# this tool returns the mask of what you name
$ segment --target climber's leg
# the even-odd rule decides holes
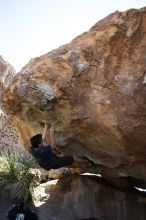
[[[73,164],[74,162],[74,157],[70,156],[61,156],[63,157],[58,157],[58,158],[55,164],[52,168],[53,169],[57,169],[63,167],[69,166]]]

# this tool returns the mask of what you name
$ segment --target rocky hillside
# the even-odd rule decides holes
[[[123,12],[116,12],[110,15],[96,24],[87,32],[77,37],[70,43],[48,53],[44,55],[31,60],[13,80],[7,89],[3,97],[3,107],[8,114],[12,117],[15,124],[20,131],[25,146],[29,146],[29,138],[33,135],[40,132],[42,123],[45,120],[55,128],[56,132],[57,145],[66,153],[79,155],[88,158],[94,165],[91,170],[95,173],[101,173],[106,178],[113,176],[118,178],[130,176],[146,187],[146,124],[146,36],[145,32],[146,28],[146,7],[139,10],[134,9]]]
[[[15,127],[12,121],[7,115],[3,114],[1,114],[0,117],[0,150],[2,150],[2,152],[7,152],[8,150],[10,151],[19,153],[23,151],[22,146],[21,139],[17,129]]]
[[[4,114],[5,113],[0,113],[0,151],[1,149],[4,153],[5,152],[9,149],[11,151],[15,151],[19,152],[22,151],[22,145],[20,136],[10,117],[9,116]],[[0,55],[0,97],[4,91],[10,83],[15,75],[16,75],[16,73],[13,67],[6,61]]]
[[[5,60],[4,60],[2,56],[0,54],[0,83],[3,87],[7,87],[11,81],[12,79],[16,74],[16,72],[14,68]]]

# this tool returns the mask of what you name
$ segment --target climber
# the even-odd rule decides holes
[[[30,151],[31,155],[35,158],[39,165],[46,170],[55,169],[72,165],[75,161],[81,163],[81,166],[79,167],[86,167],[90,165],[89,161],[75,157],[71,156],[58,156],[58,152],[60,155],[60,151],[56,148],[56,146],[54,134],[54,129],[52,126],[49,131],[50,133],[50,145],[45,146],[44,147],[43,142],[45,139],[47,130],[47,126],[45,122],[45,124],[42,134],[38,134],[34,136],[30,139],[31,145]]]

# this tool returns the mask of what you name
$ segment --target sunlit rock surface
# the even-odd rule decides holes
[[[22,147],[21,138],[19,133],[17,129],[14,125],[11,118],[7,115],[3,114],[1,111],[1,106],[0,108],[0,151],[2,151],[4,153],[9,152],[7,151],[13,152],[20,153],[24,152],[24,149]],[[16,72],[12,66],[5,60],[0,55],[0,100],[1,100],[1,96],[4,91],[10,83],[12,80],[12,79],[16,74]],[[1,101],[0,102],[0,107],[1,105]]]
[[[12,79],[16,74],[16,72],[14,68],[5,60],[4,59],[0,54],[0,79],[1,85],[2,83],[4,87],[7,87],[10,83]]]
[[[74,154],[85,157],[94,163],[93,172],[97,173],[98,166],[104,167],[104,176],[109,176],[113,172],[113,176],[131,176],[138,179],[146,180],[146,78],[146,36],[145,32],[146,28],[146,8],[138,10],[133,9],[125,12],[116,12],[110,15],[93,26],[88,32],[84,33],[76,38],[70,43],[65,45],[42,56],[32,59],[13,80],[3,96],[3,107],[7,113],[11,115],[15,124],[20,131],[24,144],[27,148],[30,145],[29,140],[32,135],[42,132],[42,124],[45,120],[55,128],[57,144],[64,152],[72,155]],[[47,140],[49,143],[49,134]]]

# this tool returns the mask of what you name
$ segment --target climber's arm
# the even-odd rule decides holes
[[[45,121],[45,125],[43,129],[42,136],[42,141],[44,141],[46,136],[47,129],[47,125]]]
[[[51,143],[50,144],[53,150],[56,148],[56,144],[54,134],[54,128],[52,126],[50,129],[50,139]]]
[[[63,154],[61,151],[56,148],[54,148],[53,151],[54,154],[58,156],[62,156]]]
[[[54,129],[52,126],[50,129],[50,139],[51,143],[50,144],[53,150],[54,154],[59,155],[63,154],[62,153],[56,146],[55,138],[54,133]]]

